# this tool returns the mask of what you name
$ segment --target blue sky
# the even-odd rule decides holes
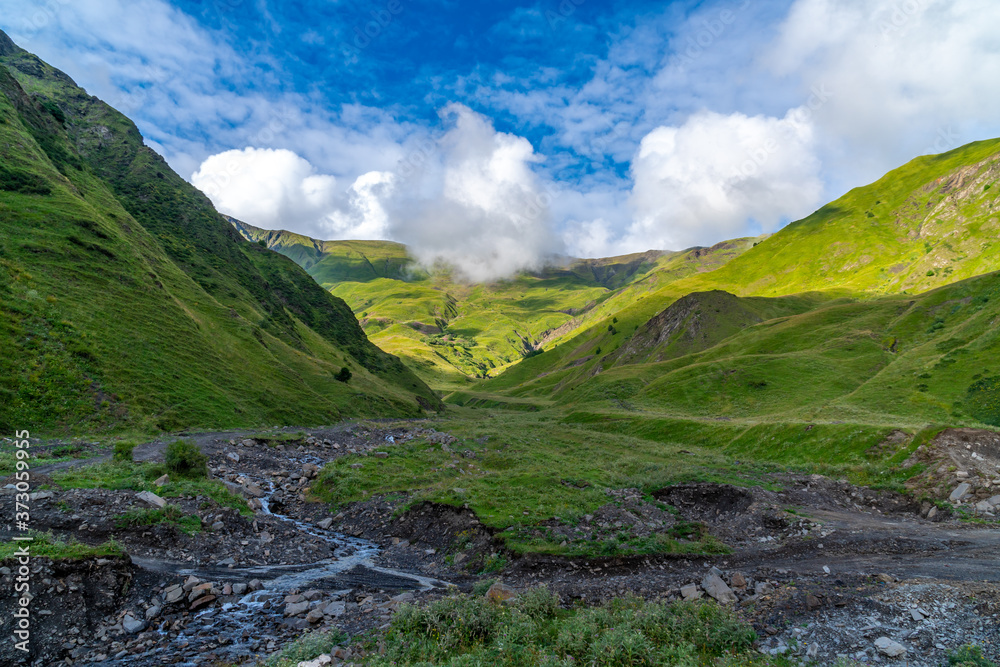
[[[8,0],[0,24],[13,38],[134,119],[149,142],[180,174],[207,192],[221,210],[263,227],[284,228],[323,238],[390,238],[408,243],[420,260],[452,262],[473,280],[487,280],[539,265],[553,254],[600,256],[658,248],[676,249],[771,231],[920,154],[948,150],[969,141],[1000,135],[1000,37],[1000,4],[986,0],[743,0],[693,2],[612,2],[593,0],[468,3],[428,0],[273,2],[262,0],[50,0],[46,3]]]

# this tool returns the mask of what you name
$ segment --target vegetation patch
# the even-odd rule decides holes
[[[378,655],[372,650],[366,663],[372,667],[440,665],[451,667],[514,667],[592,665],[611,667],[694,667],[699,665],[748,664],[742,660],[766,660],[750,652],[757,635],[730,611],[716,604],[666,603],[648,602],[632,597],[617,599],[595,608],[561,609],[557,596],[543,587],[525,591],[503,604],[480,597],[456,594],[437,601],[424,608],[402,606],[378,647]]]
[[[139,508],[130,510],[116,519],[116,525],[121,528],[161,525],[166,525],[174,527],[187,535],[195,535],[201,531],[202,525],[200,517],[191,515],[184,515],[181,509],[176,505],[168,504],[164,507],[156,509]]]
[[[28,535],[34,538],[30,545],[32,556],[49,558],[55,560],[121,556],[125,553],[123,548],[116,542],[112,540],[99,545],[89,545],[78,541],[72,537],[66,539],[55,537],[51,533],[33,532]],[[17,541],[0,542],[0,562],[12,557],[22,544]]]

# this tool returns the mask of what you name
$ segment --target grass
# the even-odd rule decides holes
[[[612,500],[605,490],[635,487],[647,495],[674,483],[697,481],[775,488],[773,474],[787,469],[823,473],[881,487],[901,489],[903,481],[920,470],[900,468],[898,458],[914,446],[908,438],[901,448],[873,460],[868,453],[893,429],[852,424],[809,425],[805,424],[646,419],[630,416],[578,412],[565,418],[558,409],[529,413],[498,410],[466,410],[434,426],[460,438],[446,450],[419,438],[387,448],[388,459],[343,457],[326,465],[310,490],[317,498],[337,506],[387,494],[404,493],[409,497],[402,509],[427,501],[471,509],[513,552],[587,556],[634,555],[656,553],[726,554],[728,548],[702,533],[674,534],[666,532],[643,538],[627,536],[575,542],[549,536],[541,524],[556,517],[571,525]]]
[[[116,490],[150,491],[164,498],[204,496],[216,502],[219,506],[237,509],[242,515],[251,516],[252,512],[247,505],[245,499],[233,493],[220,482],[206,479],[176,479],[172,477],[170,482],[161,487],[152,483],[167,472],[163,464],[122,462],[112,461],[76,468],[70,470],[53,473],[52,478],[61,488],[99,488]]]
[[[314,631],[303,635],[285,646],[278,652],[268,657],[264,662],[264,667],[296,667],[300,662],[312,660],[325,653],[329,653],[334,647],[344,644],[348,639],[346,634],[338,629],[323,631]]]
[[[0,432],[10,432],[31,423],[34,435],[134,431],[155,432],[224,426],[256,426],[279,423],[326,424],[351,416],[416,416],[439,401],[402,363],[370,344],[345,302],[330,295],[290,260],[242,239],[201,194],[176,174],[147,146],[131,121],[71,84],[69,79],[25,52],[0,57],[0,161],[4,186],[0,192],[0,346]],[[337,381],[335,375],[346,366],[354,376],[349,384]],[[57,107],[68,121],[62,124],[50,110]]]
[[[171,526],[188,535],[195,535],[202,531],[202,524],[199,516],[183,515],[182,510],[176,505],[168,504],[164,507],[156,509],[142,508],[130,510],[116,519],[116,525],[120,528],[162,525]]]
[[[30,534],[35,540],[28,542],[16,542],[12,541],[0,542],[0,562],[7,560],[15,554],[21,545],[25,544],[29,546],[31,556],[49,558],[55,560],[75,560],[98,557],[122,556],[125,552],[123,548],[113,540],[97,545],[89,545],[82,543],[71,537],[67,540],[55,537],[50,533],[34,532]]]
[[[383,637],[366,645],[370,651],[364,663],[370,667],[432,665],[461,667],[492,666],[530,667],[539,666],[601,665],[608,667],[693,667],[700,665],[774,664],[752,651],[755,632],[726,608],[712,604],[646,602],[637,598],[618,598],[598,607],[560,608],[558,597],[543,587],[524,591],[508,603],[497,604],[479,596],[454,594],[422,608],[403,605]]]

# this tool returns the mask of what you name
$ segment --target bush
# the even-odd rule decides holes
[[[976,646],[966,645],[948,654],[948,665],[956,667],[996,667],[995,663],[984,656],[980,648]]]
[[[346,383],[352,378],[352,374],[349,368],[345,367],[342,367],[335,377],[336,380]]]
[[[117,462],[133,462],[133,451],[136,447],[137,443],[125,441],[121,441],[114,444],[113,460]]]
[[[261,239],[257,241],[258,245],[264,248],[268,248],[267,242],[263,239]]]
[[[193,442],[179,440],[167,446],[165,457],[165,464],[170,474],[190,478],[207,477],[208,473],[207,464],[208,459]]]

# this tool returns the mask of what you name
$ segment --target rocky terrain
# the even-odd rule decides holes
[[[626,534],[639,537],[668,532],[696,539],[708,535],[727,548],[717,556],[673,554],[596,557],[515,556],[467,508],[410,502],[402,495],[372,497],[336,511],[309,498],[308,490],[320,467],[334,458],[374,456],[415,437],[447,445],[452,439],[420,422],[400,425],[349,425],[303,432],[189,434],[208,457],[211,473],[239,496],[239,507],[196,495],[169,499],[187,516],[198,517],[201,529],[190,534],[171,524],[124,526],[119,518],[130,510],[158,507],[162,499],[125,490],[59,488],[54,482],[67,463],[36,468],[32,515],[33,527],[94,545],[114,537],[128,556],[70,561],[34,560],[33,571],[36,651],[29,664],[184,665],[253,664],[308,629],[338,628],[351,636],[384,626],[403,602],[422,602],[486,579],[498,579],[517,589],[546,583],[567,604],[596,602],[629,592],[651,599],[706,599],[737,607],[759,634],[758,650],[828,664],[844,657],[867,664],[941,665],[948,649],[973,642],[994,659],[1000,656],[1000,544],[997,461],[991,433],[947,431],[916,455],[954,461],[933,469],[945,500],[873,490],[817,475],[774,474],[765,488],[694,482],[665,488],[648,497],[634,489],[608,490],[608,503],[574,524],[554,518],[532,529],[571,546]],[[162,456],[166,440],[137,447],[135,460],[155,461]],[[6,605],[13,599],[14,563],[6,562],[0,576]],[[356,659],[347,642],[331,654],[332,664]],[[19,658],[7,644],[0,649],[0,662],[16,665]],[[13,488],[0,495],[4,511],[11,509]]]

